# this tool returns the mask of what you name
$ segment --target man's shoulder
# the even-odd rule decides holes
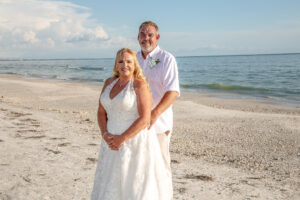
[[[176,60],[175,57],[176,56],[174,56],[169,52],[165,50],[160,48],[158,52],[159,57],[163,58],[165,60]]]
[[[175,58],[171,53],[164,49],[162,49],[160,48],[158,52],[158,54],[162,55],[162,56]]]

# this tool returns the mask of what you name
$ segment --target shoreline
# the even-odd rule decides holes
[[[206,94],[192,94],[183,92],[174,105],[174,127],[172,135],[170,148],[172,163],[174,194],[174,199],[207,199],[211,200],[224,199],[296,199],[300,194],[300,108],[296,108],[252,100],[226,99],[216,98]],[[27,199],[88,199],[91,191],[101,138],[97,124],[96,115],[101,86],[79,83],[0,75],[0,175],[3,181],[0,182],[0,199]]]
[[[189,88],[185,88],[181,87],[181,93],[189,95],[192,94],[219,99],[223,99],[247,101],[264,103],[269,104],[274,104],[275,106],[279,106],[295,108],[300,108],[300,102],[292,99],[289,99],[272,96],[268,97],[255,96],[255,95],[242,94],[233,92],[218,91],[202,89]],[[0,77],[4,77],[3,78],[7,77],[16,78],[44,80],[52,82],[58,82],[73,83],[85,85],[90,85],[103,87],[103,83],[97,82],[80,81],[72,80],[48,79],[39,77],[27,77],[22,75],[12,74],[0,74]]]

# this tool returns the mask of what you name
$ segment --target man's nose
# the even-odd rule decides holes
[[[148,40],[150,37],[147,35],[145,35],[144,38],[146,40]]]

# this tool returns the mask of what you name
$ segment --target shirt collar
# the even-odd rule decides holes
[[[157,53],[159,50],[160,49],[158,45],[157,45],[154,50],[149,53],[146,58],[147,59],[149,57],[153,57],[156,53],[157,55]]]

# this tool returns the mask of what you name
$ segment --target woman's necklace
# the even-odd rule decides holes
[[[126,85],[129,81],[124,82],[126,83],[121,83],[120,78],[118,82],[119,83],[117,83],[120,88]]]

